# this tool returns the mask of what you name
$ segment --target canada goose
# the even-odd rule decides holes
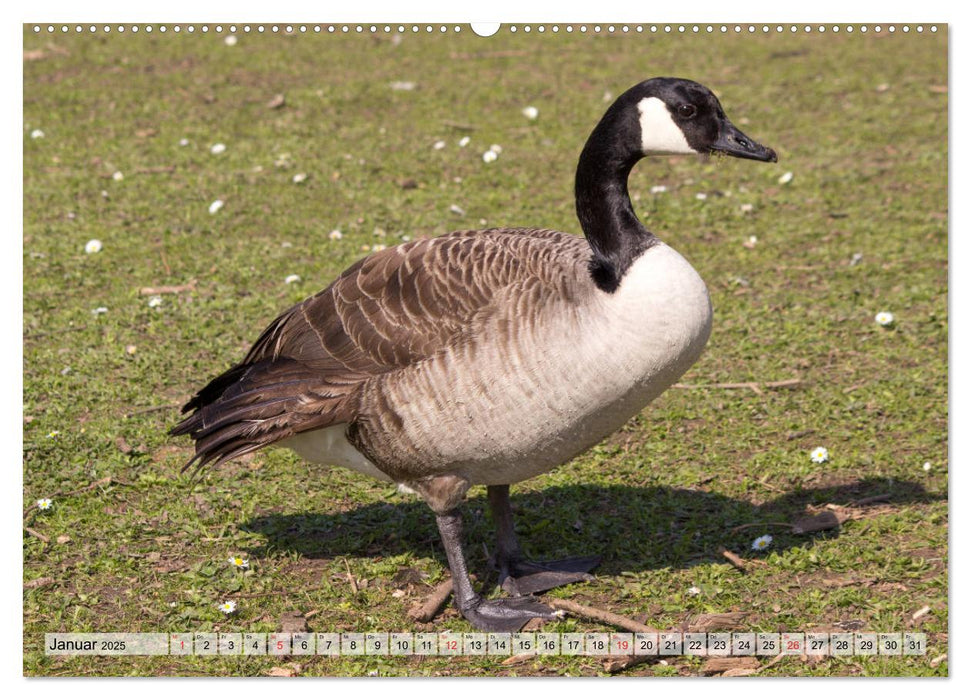
[[[646,154],[714,154],[775,162],[775,152],[746,137],[727,119],[717,98],[704,86],[685,79],[655,78],[634,86],[615,101],[591,134],[579,158],[575,184],[576,211],[586,239],[543,229],[497,229],[459,232],[405,243],[371,255],[347,268],[329,287],[285,312],[269,325],[242,361],[214,379],[183,407],[188,416],[170,432],[194,438],[196,452],[189,464],[219,463],[271,444],[289,447],[311,462],[340,465],[413,488],[434,511],[451,571],[457,608],[476,628],[493,631],[519,630],[531,617],[550,618],[555,612],[528,594],[587,577],[598,556],[535,564],[524,559],[513,530],[508,485],[543,473],[583,452],[619,428],[681,376],[699,357],[709,337],[712,314],[707,288],[692,266],[640,224],[628,197],[627,178],[634,164]],[[496,562],[509,597],[486,600],[472,590],[462,549],[459,505],[472,484],[485,484],[497,532]]]

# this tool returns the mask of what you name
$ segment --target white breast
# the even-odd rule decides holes
[[[395,409],[402,422],[401,439],[405,444],[422,446],[428,467],[462,475],[477,484],[507,484],[524,480],[564,463],[611,434],[679,378],[701,354],[710,332],[711,308],[705,284],[682,256],[660,243],[647,251],[635,262],[614,295],[593,291],[581,307],[550,302],[530,329],[506,336],[484,329],[474,346],[462,346],[424,365],[397,394]],[[507,322],[515,323],[514,304]]]

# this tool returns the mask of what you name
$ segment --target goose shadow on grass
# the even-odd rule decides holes
[[[709,492],[666,487],[608,486],[583,485],[550,487],[541,491],[511,494],[519,540],[528,557],[539,560],[597,553],[604,557],[596,573],[606,576],[668,567],[681,568],[717,561],[724,563],[719,553],[721,547],[745,553],[754,538],[769,531],[774,536],[773,551],[784,551],[815,539],[840,537],[840,529],[801,535],[789,534],[786,528],[769,523],[788,523],[805,515],[806,505],[843,504],[889,492],[886,502],[895,506],[944,500],[944,495],[928,493],[918,482],[897,482],[888,490],[886,479],[872,479],[825,487],[793,490],[761,505]],[[267,543],[253,556],[288,550],[311,560],[343,556],[392,556],[404,554],[435,558],[448,567],[431,510],[416,497],[394,496],[391,502],[374,503],[338,513],[308,512],[260,516],[241,525],[245,530],[262,534]],[[492,552],[495,538],[484,490],[479,488],[461,507],[465,524],[464,547],[473,573],[488,574],[483,545]],[[766,523],[766,527],[754,527],[733,533],[732,529],[747,523]]]

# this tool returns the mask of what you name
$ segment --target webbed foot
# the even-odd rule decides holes
[[[478,629],[488,632],[517,632],[534,617],[549,621],[558,617],[555,610],[530,597],[525,597],[490,599],[476,598],[466,607],[459,609],[463,616]]]
[[[588,572],[599,565],[602,559],[598,554],[543,562],[533,562],[525,560],[517,560],[506,563],[499,562],[501,588],[513,596],[525,596],[546,591],[561,586],[576,582],[593,580],[594,576]]]

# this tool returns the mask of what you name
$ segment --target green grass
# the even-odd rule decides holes
[[[522,541],[535,557],[604,552],[597,579],[555,593],[666,627],[702,612],[747,611],[750,630],[834,630],[843,622],[878,631],[926,631],[928,656],[782,661],[759,675],[946,675],[948,617],[947,172],[947,36],[933,35],[604,36],[553,34],[472,36],[467,28],[459,35],[244,36],[231,48],[216,35],[39,35],[24,31],[24,501],[53,496],[53,509],[26,515],[24,540],[24,673],[30,675],[259,675],[287,662],[271,658],[58,658],[42,654],[44,631],[275,631],[283,614],[298,609],[314,631],[471,629],[453,610],[424,627],[410,622],[406,610],[448,573],[430,511],[414,498],[341,469],[325,470],[275,448],[191,480],[180,473],[190,445],[167,437],[182,401],[238,358],[275,314],[324,286],[369,246],[486,225],[543,226],[578,232],[571,197],[576,156],[611,95],[655,74],[690,77],[713,87],[736,124],[780,153],[778,164],[672,158],[643,161],[632,174],[630,192],[646,225],[683,253],[708,282],[715,310],[714,332],[706,353],[681,381],[689,385],[802,379],[788,389],[672,388],[619,433],[565,467],[513,488]],[[586,675],[604,673],[597,660],[557,657],[505,668],[494,658],[360,659],[300,659],[299,675]],[[888,500],[857,508],[840,530],[797,536],[778,525],[830,504],[843,505],[880,493]],[[476,488],[467,503],[470,565],[492,587],[480,543],[492,541],[483,488]],[[699,659],[628,670],[631,675],[698,674]],[[194,285],[150,308],[142,287]],[[724,546],[750,559],[748,574],[740,574],[718,555]],[[553,631],[602,630],[602,625],[572,619],[547,627]],[[764,554],[749,551],[751,540],[767,532],[776,539]],[[486,165],[480,155],[493,142],[504,148],[497,162]],[[894,312],[895,326],[883,329],[872,318],[881,309]],[[238,553],[252,562],[243,574],[224,562]],[[813,464],[808,451],[826,445],[831,461]],[[402,585],[394,577],[410,568],[425,582]],[[232,618],[216,610],[229,597],[240,603]],[[346,571],[369,583],[354,594]],[[105,243],[97,255],[83,252],[93,237]],[[414,91],[393,91],[393,81],[415,81]],[[529,103],[541,112],[533,123],[520,114]],[[284,107],[266,106],[279,93]]]

